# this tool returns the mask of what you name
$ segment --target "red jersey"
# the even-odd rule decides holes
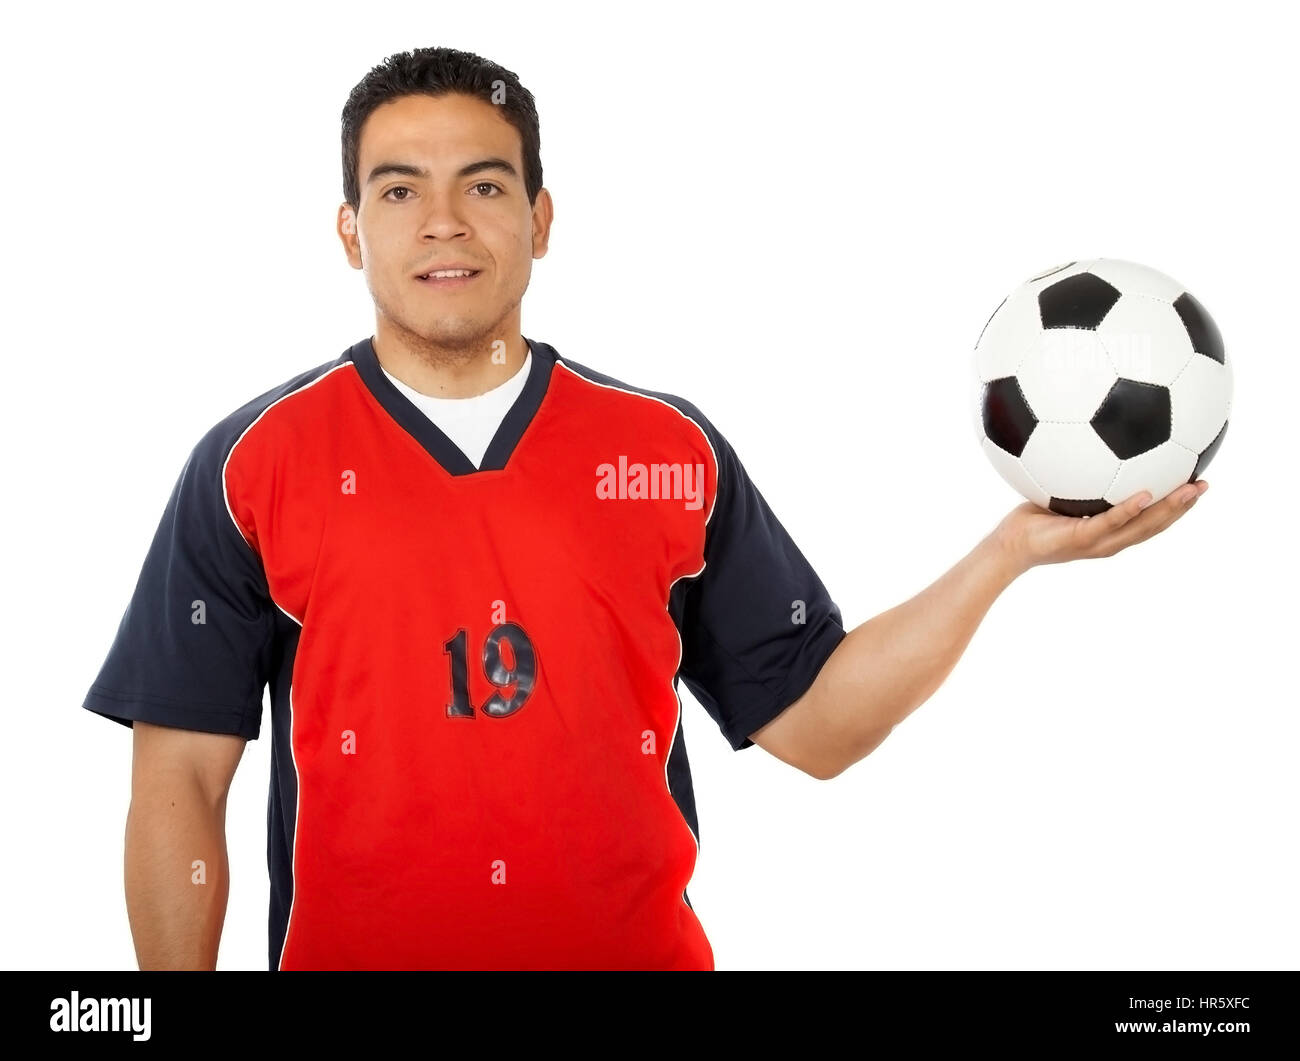
[[[268,818],[270,969],[713,969],[713,951],[686,893],[697,858],[699,834],[677,687],[683,680],[736,750],[806,690],[844,634],[840,612],[716,428],[684,398],[633,387],[566,359],[532,339],[529,375],[478,468],[385,377],[370,339],[254,399],[208,430],[191,452],[172,493],[111,648],[83,706],[128,725],[135,720],[257,739],[269,685],[273,761]]]

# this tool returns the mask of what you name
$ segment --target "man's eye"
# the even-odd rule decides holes
[[[407,201],[410,197],[411,189],[404,186],[396,186],[389,189],[383,194],[382,198],[387,198],[397,192],[404,192],[408,194],[390,201],[400,202]],[[497,185],[491,182],[480,182],[472,186],[476,190],[485,189],[489,189],[498,193],[502,193],[502,189]],[[483,192],[480,197],[493,197],[489,193]]]

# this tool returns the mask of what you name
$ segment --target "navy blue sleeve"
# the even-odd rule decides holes
[[[131,727],[133,720],[255,739],[260,729],[263,690],[269,678],[275,623],[272,603],[260,558],[237,527],[227,506],[223,482],[224,462],[238,435],[226,421],[209,431],[189,455],[170,496],[110,648],[82,707]]]
[[[767,504],[729,444],[706,419],[698,418],[716,453],[719,471],[716,500],[706,527],[705,566],[698,576],[680,581],[674,589],[683,653],[678,675],[718,725],[733,749],[738,751],[754,745],[748,736],[780,714],[809,688],[829,656],[846,635],[839,610],[821,580]]]

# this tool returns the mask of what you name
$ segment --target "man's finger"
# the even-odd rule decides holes
[[[1094,532],[1100,540],[1129,523],[1144,511],[1145,500],[1151,497],[1150,491],[1141,491],[1098,516],[1091,517],[1088,522],[1096,525]]]
[[[1123,549],[1146,540],[1165,529],[1186,513],[1208,484],[1201,480],[1194,484],[1186,484],[1173,491],[1158,503],[1142,508],[1140,502],[1145,491],[1116,506],[1101,516],[1088,520],[1105,519],[1120,509],[1112,524],[1112,529],[1105,531],[1095,543],[1103,555],[1111,555]]]
[[[1104,555],[1109,542],[1119,533],[1120,529],[1131,523],[1144,511],[1145,499],[1150,497],[1150,491],[1141,491],[1103,513],[1078,520],[1075,530],[1078,546],[1089,554]]]

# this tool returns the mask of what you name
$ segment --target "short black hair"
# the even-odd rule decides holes
[[[534,98],[512,71],[472,53],[444,47],[426,47],[392,55],[370,70],[351,91],[342,112],[342,151],[344,200],[355,210],[359,210],[360,188],[358,169],[360,133],[366,119],[382,104],[409,95],[441,96],[453,93],[468,95],[500,107],[503,116],[517,129],[521,139],[525,186],[530,206],[534,205],[543,182],[540,149],[539,123]]]

